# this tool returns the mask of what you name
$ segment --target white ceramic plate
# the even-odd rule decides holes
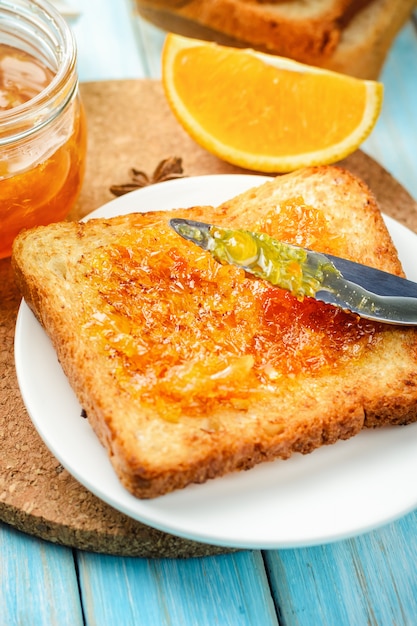
[[[142,522],[172,534],[213,544],[242,548],[280,548],[312,545],[336,540],[364,532],[399,517],[417,506],[417,424],[363,432],[351,440],[324,447],[307,456],[295,455],[290,460],[263,464],[247,472],[238,473],[187,488],[153,500],[140,500],[133,497],[121,486],[104,451],[86,420],[81,417],[81,409],[59,365],[48,338],[26,305],[22,302],[17,321],[15,347],[16,368],[23,398],[35,427],[53,454],[79,482],[113,507]],[[263,181],[264,177],[220,175],[176,180],[155,185],[120,197],[95,212],[93,216],[112,216],[131,212],[189,206],[196,204],[216,204]],[[417,235],[387,217],[388,225],[409,278],[417,281],[417,268],[414,263]]]

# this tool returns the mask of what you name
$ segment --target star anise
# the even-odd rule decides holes
[[[110,187],[110,192],[116,196],[120,196],[130,192],[136,189],[160,182],[184,177],[182,165],[182,159],[178,157],[168,157],[159,163],[150,177],[143,171],[132,168],[129,171],[131,180],[127,183],[119,185],[114,185]]]

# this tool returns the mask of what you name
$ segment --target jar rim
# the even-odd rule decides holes
[[[27,27],[33,27],[49,35],[49,41],[42,40],[52,54],[56,63],[56,70],[52,79],[45,88],[28,101],[6,110],[0,112],[0,146],[22,137],[22,128],[25,128],[24,135],[31,134],[48,123],[61,112],[72,98],[78,86],[78,80],[76,70],[77,51],[75,39],[71,29],[59,11],[47,0],[2,0],[0,4],[0,14],[9,12],[12,20],[15,16],[20,28]],[[29,127],[27,123],[31,117],[34,122]]]

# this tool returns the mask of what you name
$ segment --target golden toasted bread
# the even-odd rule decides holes
[[[163,28],[197,38],[214,40],[227,45],[253,47],[272,54],[288,57],[307,64],[318,66],[363,78],[377,79],[389,49],[399,30],[410,16],[417,0],[215,0],[192,0],[184,2],[156,2],[152,0],[137,0],[141,15]]]
[[[324,252],[334,253],[399,275],[403,274],[395,249],[372,194],[362,182],[343,169],[323,165],[275,178],[217,207],[200,207],[92,220],[82,223],[60,223],[23,232],[15,241],[12,260],[22,294],[52,340],[65,373],[124,486],[139,498],[153,497],[265,461],[287,457],[296,452],[307,453],[324,444],[351,437],[365,426],[405,424],[417,418],[417,330],[370,322],[311,299],[298,300],[289,293],[247,275],[240,268],[218,264],[208,253],[180,237],[168,225],[169,218],[184,216],[209,222],[267,232],[275,237]]]

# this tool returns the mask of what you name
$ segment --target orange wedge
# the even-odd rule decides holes
[[[225,161],[249,169],[265,172],[288,172],[304,166],[333,163],[353,152],[370,134],[378,118],[382,106],[383,88],[380,82],[363,80],[248,49],[237,49],[170,34],[166,38],[162,59],[162,79],[167,99],[177,119],[196,142]]]

